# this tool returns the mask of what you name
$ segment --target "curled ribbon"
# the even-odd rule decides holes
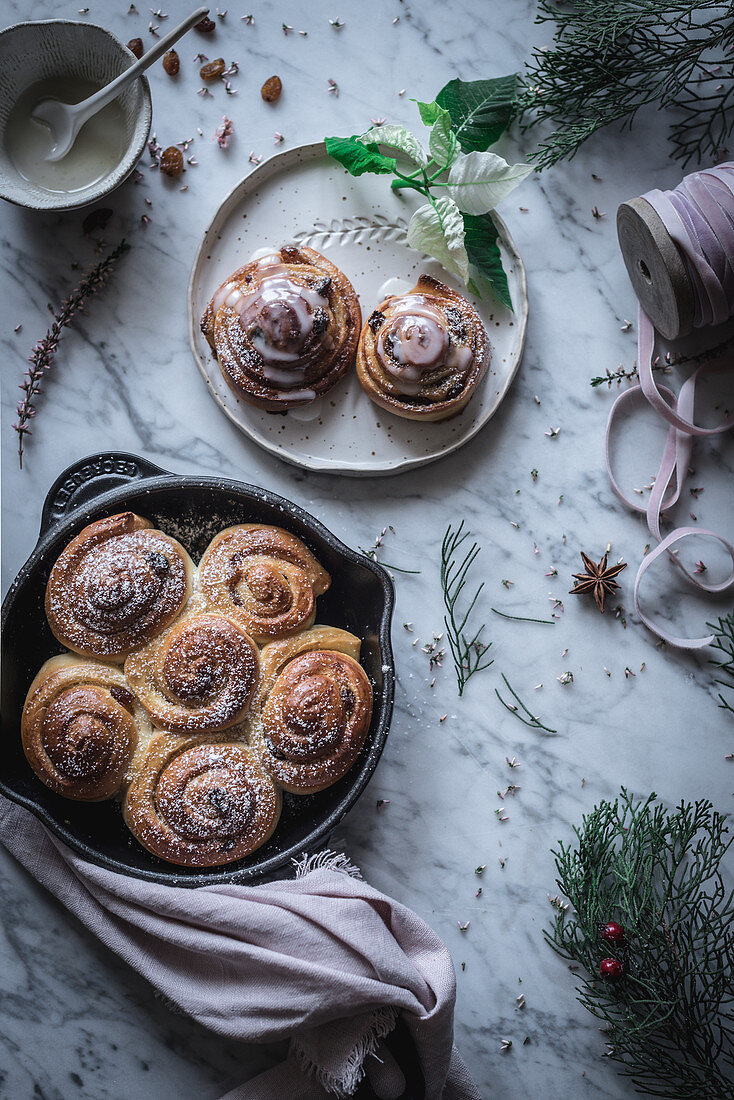
[[[730,368],[701,364],[683,384],[677,397],[669,388],[657,385],[653,371],[656,331],[641,305],[638,314],[638,344],[639,384],[620,394],[612,406],[606,428],[606,461],[611,487],[620,500],[637,512],[645,514],[648,528],[658,545],[641,561],[634,584],[634,607],[642,622],[660,638],[681,649],[698,649],[712,643],[714,635],[689,639],[669,633],[642,610],[639,589],[643,576],[656,559],[665,553],[695,587],[713,595],[734,588],[734,546],[719,534],[704,528],[680,527],[663,537],[660,514],[678,502],[686,480],[695,436],[713,436],[734,428],[734,416],[728,416],[714,427],[702,427],[694,422],[696,384],[702,374]],[[694,327],[715,326],[727,321],[734,311],[734,163],[688,175],[673,192],[651,191],[643,197],[653,206],[683,257],[694,296]],[[611,454],[613,430],[619,412],[645,399],[669,425],[660,467],[646,506],[627,496],[614,476]],[[707,583],[684,567],[673,547],[691,536],[709,536],[725,548],[733,566],[723,582]]]

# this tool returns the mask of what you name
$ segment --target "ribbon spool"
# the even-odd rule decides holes
[[[655,209],[643,196],[621,203],[617,213],[617,230],[619,242],[626,268],[639,302],[655,328],[665,338],[672,341],[692,333],[694,319],[694,296],[690,278],[682,255]]]
[[[639,302],[638,327],[638,365],[640,384],[619,395],[612,408],[607,425],[607,468],[613,490],[620,499],[635,511],[645,514],[649,530],[658,543],[639,565],[634,588],[635,608],[642,622],[663,640],[684,649],[699,649],[715,640],[713,635],[691,639],[670,634],[649,618],[640,606],[639,592],[642,576],[657,557],[664,553],[696,588],[715,595],[734,587],[734,546],[714,531],[691,527],[677,528],[664,537],[661,528],[661,513],[679,501],[687,477],[694,437],[718,434],[734,426],[732,417],[713,427],[703,427],[695,423],[694,412],[696,381],[703,372],[722,369],[701,364],[683,384],[677,396],[667,387],[657,385],[654,377],[656,333],[672,341],[686,336],[698,328],[720,324],[734,315],[734,162],[688,175],[673,192],[653,191],[620,204],[617,215],[618,238],[626,268]],[[611,459],[612,428],[619,410],[645,399],[669,424],[663,458],[647,504],[626,495],[615,479]],[[710,583],[686,569],[673,548],[688,537],[704,535],[715,539],[729,554],[733,568],[724,581]]]

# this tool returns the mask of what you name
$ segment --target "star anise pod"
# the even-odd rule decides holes
[[[599,609],[603,614],[606,597],[611,595],[620,587],[614,579],[626,567],[626,563],[622,562],[608,568],[606,552],[599,564],[594,563],[586,553],[580,552],[586,572],[574,574],[574,578],[577,582],[574,587],[570,590],[570,594],[581,594],[592,593]]]

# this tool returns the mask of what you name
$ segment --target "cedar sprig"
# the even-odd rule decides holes
[[[523,81],[520,108],[528,112],[525,127],[549,121],[555,129],[540,145],[535,158],[538,167],[546,167],[561,159],[573,157],[581,145],[598,130],[616,121],[630,127],[639,109],[648,104],[676,109],[670,129],[674,157],[684,163],[720,158],[734,123],[734,84],[731,73],[731,48],[734,43],[734,21],[731,4],[712,0],[539,0],[537,21],[555,23],[553,46],[535,48]]]
[[[707,626],[715,633],[712,648],[717,649],[724,659],[712,662],[727,678],[723,679],[717,678],[715,682],[725,689],[734,690],[734,610],[723,617],[719,617],[716,623],[707,623]],[[734,706],[719,692],[719,706],[724,709],[734,714]]]
[[[462,521],[455,531],[450,523],[443,538],[441,554],[441,582],[446,613],[444,619],[448,643],[455,667],[459,695],[461,696],[470,676],[494,663],[486,656],[491,644],[479,640],[486,624],[482,624],[475,630],[473,625],[469,628],[469,621],[485,582],[480,584],[469,601],[465,611],[459,611],[459,603],[468,581],[468,574],[481,549],[475,541],[468,550],[464,547],[471,536]]]
[[[110,254],[87,273],[75,289],[54,314],[53,323],[44,336],[34,347],[28,361],[31,365],[20,386],[24,396],[17,406],[18,421],[12,425],[18,436],[18,450],[19,464],[22,469],[25,437],[33,434],[27,424],[36,414],[36,398],[42,393],[41,384],[45,374],[51,369],[63,330],[84,307],[88,299],[105,284],[116,261],[131,247],[123,239]]]
[[[603,1022],[608,1057],[618,1064],[620,1073],[631,1078],[640,1093],[678,1100],[734,1100],[734,979],[731,962],[734,950],[734,893],[722,876],[721,863],[732,842],[723,818],[706,800],[681,804],[671,813],[658,803],[656,794],[638,801],[624,789],[614,802],[603,801],[574,829],[578,843],[554,849],[558,888],[570,903],[569,913],[559,910],[546,937],[553,949],[579,971],[578,1001]],[[613,918],[625,928],[626,942],[619,950],[599,938],[599,927]],[[624,966],[622,979],[604,983],[599,976],[600,960],[616,955]]]
[[[499,701],[506,709],[527,726],[531,728],[543,730],[548,733],[553,734],[557,733],[557,730],[546,726],[541,720],[530,711],[513,688],[505,675],[501,674],[506,687],[516,702],[510,703],[503,699],[499,690],[495,687],[495,693]]]

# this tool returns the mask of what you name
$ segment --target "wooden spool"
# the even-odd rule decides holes
[[[639,197],[621,203],[617,213],[617,227],[619,243],[629,276],[639,301],[658,332],[667,339],[677,339],[687,335],[693,330],[694,312],[694,295],[682,256],[656,211],[646,199]]]

